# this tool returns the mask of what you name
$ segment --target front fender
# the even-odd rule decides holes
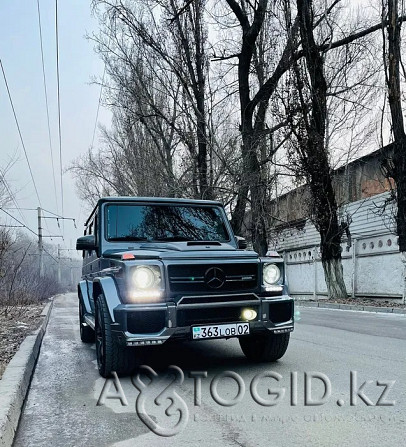
[[[94,279],[93,284],[93,294],[94,300],[96,303],[98,293],[103,293],[112,322],[115,322],[114,313],[113,311],[115,307],[119,306],[121,303],[118,293],[117,287],[115,282],[113,278],[109,277],[99,277]]]
[[[88,291],[88,287],[87,282],[86,280],[81,280],[78,285],[78,288],[79,300],[81,295],[83,303],[86,313],[90,313],[92,312],[91,308],[90,299]]]

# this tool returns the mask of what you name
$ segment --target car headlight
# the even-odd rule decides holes
[[[132,275],[132,281],[137,290],[141,290],[144,291],[156,288],[160,286],[161,278],[160,271],[159,267],[155,266],[138,266],[133,270]]]
[[[268,284],[275,284],[279,281],[281,276],[281,272],[278,266],[274,264],[265,264],[263,268],[263,278],[265,283]]]

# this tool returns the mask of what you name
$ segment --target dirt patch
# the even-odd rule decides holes
[[[309,300],[305,301],[309,301],[322,303],[337,304],[346,304],[353,305],[370,306],[380,307],[397,308],[406,309],[406,304],[401,302],[395,302],[387,300],[380,298],[375,299],[363,298],[349,298],[347,299],[331,299]]]
[[[17,307],[8,310],[7,315],[5,312],[5,308],[0,306],[0,380],[7,365],[10,361],[27,335],[29,335],[39,327],[43,320],[41,314],[44,308],[47,303],[45,302],[40,304]]]

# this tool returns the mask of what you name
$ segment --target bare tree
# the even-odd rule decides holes
[[[208,65],[206,54],[206,45],[207,33],[204,22],[204,12],[205,0],[190,2],[182,8],[182,14],[177,14],[183,4],[175,0],[169,0],[162,2],[135,2],[131,6],[121,1],[113,2],[98,0],[93,3],[104,8],[103,16],[107,14],[110,31],[109,40],[104,42],[101,50],[107,63],[112,54],[119,54],[122,62],[130,66],[134,63],[134,50],[140,42],[147,51],[144,55],[146,63],[150,57],[161,62],[177,81],[173,87],[177,93],[178,111],[183,110],[182,118],[187,121],[187,126],[176,128],[182,135],[182,141],[194,164],[195,181],[194,190],[197,197],[212,198],[208,166],[207,88],[206,84]],[[123,49],[127,42],[127,51],[123,59]],[[150,126],[151,120],[145,118],[145,125]],[[185,134],[185,128],[192,132],[192,136]],[[155,108],[154,113],[159,116],[159,108]],[[180,95],[176,84],[180,85],[181,90]]]
[[[271,135],[283,125],[285,120],[268,126],[265,120],[269,109],[269,101],[276,98],[278,88],[287,71],[298,61],[305,56],[304,49],[300,47],[300,40],[296,39],[299,29],[298,17],[292,20],[292,24],[285,32],[284,44],[279,46],[280,51],[271,71],[260,85],[253,83],[250,75],[254,70],[253,65],[255,52],[257,48],[260,29],[264,26],[268,2],[263,0],[254,3],[243,0],[225,0],[237,19],[241,29],[241,47],[237,54],[225,54],[222,58],[238,57],[238,72],[243,150],[245,183],[243,180],[235,216],[234,228],[239,228],[239,223],[243,218],[247,202],[246,193],[251,192],[251,211],[253,219],[253,235],[254,247],[262,254],[266,251],[267,241],[266,222],[263,221],[264,206],[262,201],[265,196],[265,188],[260,173],[262,165],[260,161],[259,150],[261,138],[264,134]],[[349,28],[342,24],[336,27],[340,36],[337,40],[333,35],[325,41],[317,44],[317,51],[322,52],[328,52],[332,50],[345,47],[366,37],[378,31],[381,27],[380,23],[372,25],[368,21],[348,32],[340,32]],[[328,4],[324,3],[320,5],[313,21],[314,33],[321,34],[318,30],[331,25],[329,18],[341,0],[334,0]],[[280,3],[282,8],[291,10],[291,3],[287,0]],[[278,32],[284,32],[283,28],[279,28]],[[401,20],[406,20],[402,15]]]
[[[324,57],[316,43],[314,32],[314,14],[312,1],[297,0],[297,10],[301,42],[305,60],[304,68],[295,62],[293,70],[296,78],[297,96],[301,111],[301,118],[298,126],[291,126],[298,142],[297,147],[302,168],[311,192],[313,221],[321,236],[321,256],[329,297],[340,298],[347,297],[341,261],[341,238],[343,230],[339,225],[337,213],[338,208],[332,181],[332,171],[330,167],[326,145],[327,101],[328,88],[324,70]],[[310,105],[307,101],[305,88],[309,89]]]
[[[40,302],[61,291],[60,285],[56,279],[56,260],[51,247],[47,246],[44,258],[45,272],[45,276],[41,278],[38,275],[38,254],[35,241],[22,233],[13,233],[11,228],[2,227],[0,233],[0,315],[16,314],[25,313],[27,305]]]
[[[385,74],[391,118],[391,131],[393,138],[393,155],[390,159],[386,160],[385,166],[388,177],[393,178],[396,185],[396,191],[397,213],[396,217],[397,231],[399,238],[399,249],[401,253],[406,253],[406,138],[403,115],[401,91],[401,79],[400,68],[404,69],[401,58],[401,29],[403,17],[399,15],[399,9],[398,0],[382,0],[382,29],[387,31],[383,36],[383,50]]]

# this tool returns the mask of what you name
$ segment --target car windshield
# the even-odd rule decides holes
[[[106,213],[107,221],[107,240],[112,241],[209,241],[228,242],[230,238],[224,222],[223,215],[219,207],[164,204],[150,204],[146,205],[130,204],[108,205]]]

